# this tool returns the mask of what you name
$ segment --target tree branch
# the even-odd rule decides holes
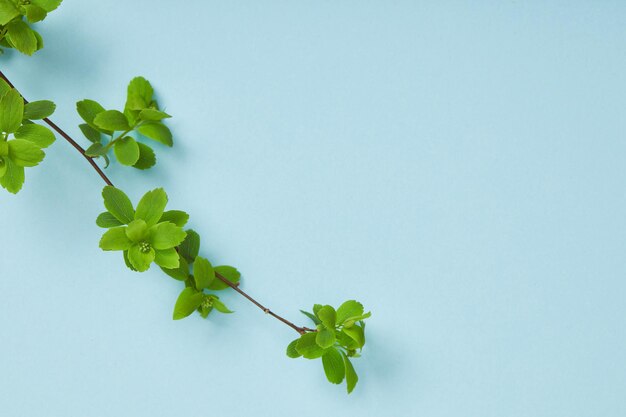
[[[308,332],[315,332],[316,330],[305,327],[301,327],[297,326],[291,322],[275,313],[258,302],[242,290],[235,284],[228,280],[218,273],[216,273],[216,277],[258,307],[267,314],[275,318],[295,330],[300,334],[304,334]],[[93,159],[86,154],[84,149],[64,131],[48,118],[42,120],[47,124],[66,140],[71,145],[86,159],[107,185],[113,186],[113,184],[102,170]],[[15,88],[9,79],[8,79],[0,69],[0,76],[11,88]],[[24,101],[27,105],[28,102],[24,97]]]

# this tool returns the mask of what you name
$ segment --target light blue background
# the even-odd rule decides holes
[[[163,105],[174,117],[175,149],[158,148],[159,165],[147,173],[111,166],[110,177],[135,199],[158,185],[167,188],[171,207],[189,211],[192,226],[203,235],[203,253],[217,263],[232,263],[244,272],[243,287],[278,312],[305,324],[297,309],[356,298],[373,311],[364,358],[355,362],[361,381],[353,395],[325,381],[320,363],[285,358],[284,347],[297,335],[233,293],[224,298],[237,314],[172,322],[171,312],[180,284],[154,270],[142,275],[128,271],[117,254],[102,253],[97,246],[101,231],[93,223],[101,209],[100,180],[79,155],[60,139],[40,167],[29,170],[26,188],[16,197],[0,193],[2,248],[0,271],[0,414],[4,416],[330,416],[625,416],[626,388],[626,163],[626,3],[619,1],[452,2],[366,1],[106,1],[68,1],[41,26],[47,48],[30,59],[12,53],[2,59],[2,68],[28,99],[52,98],[59,105],[54,120],[79,138],[74,102],[89,96],[110,107],[122,107],[127,80],[141,73],[153,82]]]

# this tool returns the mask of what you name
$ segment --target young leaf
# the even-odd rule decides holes
[[[316,337],[316,342],[320,347],[324,349],[329,348],[334,345],[336,340],[335,333],[334,329],[329,329],[325,328],[318,331]]]
[[[85,155],[92,157],[105,157],[108,151],[107,148],[100,143],[94,143],[88,147],[85,151]]]
[[[319,346],[316,342],[316,333],[307,333],[302,335],[296,344],[296,349],[298,353],[307,359],[313,359],[321,357],[324,353],[325,350]]]
[[[132,110],[141,110],[149,106],[152,100],[153,94],[153,89],[149,82],[144,77],[134,77],[129,84],[127,92],[127,99],[126,108]]]
[[[345,353],[342,352],[343,359],[345,368],[345,375],[347,386],[347,392],[350,394],[355,387],[358,381],[358,377],[350,360]]]
[[[127,237],[133,242],[139,243],[145,241],[148,237],[148,228],[146,222],[141,219],[136,219],[129,223],[127,228],[125,230]]]
[[[343,380],[345,376],[345,368],[344,361],[341,355],[336,348],[329,349],[323,354],[322,359],[324,369],[327,379],[332,383],[336,384],[340,384]]]
[[[87,124],[80,124],[79,127],[82,132],[84,135],[90,142],[95,143],[100,143],[101,141],[101,133],[97,130]]]
[[[6,170],[4,175],[0,179],[0,184],[4,188],[11,193],[16,194],[20,191],[23,185],[25,178],[24,172],[24,168],[17,165],[9,158],[5,158],[4,161],[6,166]]]
[[[162,188],[158,188],[146,193],[139,202],[135,214],[135,219],[144,219],[149,227],[155,225],[161,217],[168,201],[167,195]]]
[[[226,306],[226,305],[221,302],[216,296],[212,296],[212,304],[214,308],[218,311],[222,313],[227,314],[233,313],[233,311],[229,310]]]
[[[24,103],[23,99],[15,89],[11,89],[4,95],[0,99],[0,132],[13,133],[21,126],[24,112]]]
[[[24,167],[33,167],[39,164],[44,158],[45,154],[38,146],[29,141],[20,139],[17,139],[8,141],[9,151],[9,156],[16,165]]]
[[[239,271],[235,268],[231,266],[218,266],[214,268],[215,272],[219,274],[227,280],[233,283],[233,284],[237,284],[240,280],[241,275]],[[218,279],[214,279],[210,284],[208,288],[212,290],[222,290],[230,287],[222,281]]]
[[[131,201],[122,191],[112,186],[107,186],[103,188],[102,195],[104,200],[104,204],[108,211],[123,224],[127,224],[134,220],[135,214]]]
[[[155,250],[155,257],[154,262],[161,267],[169,269],[174,269],[179,267],[179,256],[174,248],[163,250]]]
[[[47,15],[46,10],[36,5],[25,5],[24,7],[26,12],[26,16],[29,22],[34,23],[39,22],[45,19]]]
[[[114,146],[114,152],[119,162],[123,165],[129,166],[133,166],[138,160],[140,155],[140,150],[137,142],[131,137],[127,136],[117,141]]]
[[[173,146],[173,143],[171,131],[164,125],[159,122],[149,122],[141,125],[136,129],[140,134],[170,147]]]
[[[315,325],[317,325],[321,324],[321,321],[314,315],[308,312],[301,310],[300,311],[301,313],[305,315],[313,321]]]
[[[17,8],[14,3],[10,0],[0,0],[0,25],[5,25],[20,14]]]
[[[156,164],[156,157],[154,151],[148,146],[142,143],[137,142],[139,149],[140,153],[139,157],[137,161],[133,166],[133,167],[138,169],[145,170],[150,168]]]
[[[94,120],[97,115],[105,111],[105,110],[100,104],[92,100],[87,99],[77,102],[76,107],[79,114],[84,121],[93,128],[106,134],[110,135],[114,132],[107,130],[103,130],[94,124]]]
[[[296,349],[296,345],[300,339],[296,339],[291,342],[287,347],[286,352],[287,356],[291,358],[297,358],[301,356],[301,355]]]
[[[37,120],[44,119],[50,116],[54,113],[56,106],[52,101],[44,100],[39,101],[35,101],[24,105],[24,119],[33,120]]]
[[[337,310],[336,321],[339,326],[348,318],[363,315],[364,309],[362,304],[354,300],[350,300],[343,303]]]
[[[201,292],[198,292],[194,289],[189,287],[184,289],[180,294],[176,302],[173,314],[173,319],[178,320],[182,319],[192,314],[203,302],[204,296]]]
[[[154,109],[147,108],[142,110],[139,114],[139,118],[146,121],[160,121],[167,118],[171,118],[172,117],[168,114],[164,112]]]
[[[100,241],[99,246],[102,250],[108,251],[127,250],[131,247],[132,243],[130,239],[126,236],[126,227],[116,227],[110,229],[106,232],[105,232]]]
[[[111,131],[124,131],[131,130],[127,119],[125,115],[119,111],[115,110],[108,110],[103,112],[99,113],[94,117],[93,122],[98,128]]]
[[[108,211],[102,213],[97,217],[96,222],[97,225],[102,228],[108,228],[122,226],[123,224],[115,217],[110,213]]]
[[[181,281],[186,281],[189,277],[189,266],[186,260],[179,255],[179,267],[171,269],[165,268],[161,268],[167,275],[175,279]]]
[[[208,288],[212,281],[215,280],[215,273],[211,264],[208,260],[202,257],[198,256],[195,260],[193,267],[194,276],[197,290]]]
[[[143,272],[149,269],[151,264],[155,258],[155,251],[152,247],[147,251],[142,251],[140,245],[134,243],[128,250],[128,258],[132,266],[139,272]]]
[[[365,335],[362,327],[358,326],[353,326],[349,328],[344,328],[342,331],[355,341],[359,347],[363,347],[365,343]]]
[[[172,223],[164,222],[155,226],[150,229],[151,236],[150,237],[150,242],[155,249],[160,250],[168,249],[176,247],[185,239],[186,235],[182,228],[179,227]]]
[[[31,55],[37,51],[37,39],[32,29],[24,21],[19,20],[10,22],[6,27],[7,31],[6,36],[13,46],[19,51],[27,55]]]
[[[199,234],[194,231],[190,229],[186,231],[187,235],[183,243],[179,245],[179,251],[180,255],[184,258],[190,263],[194,261],[198,255],[200,246],[200,238]]]
[[[31,3],[35,4],[41,7],[48,12],[50,12],[54,10],[61,4],[62,0],[31,0]]]
[[[159,221],[160,222],[165,222],[167,221],[175,224],[180,227],[184,227],[187,222],[189,218],[188,214],[182,211],[176,210],[170,210],[164,212]]]
[[[36,145],[40,148],[45,148],[51,145],[55,141],[55,137],[51,130],[44,126],[39,125],[35,124],[27,124],[20,126],[14,134],[16,139],[22,139],[30,142]]]
[[[336,313],[333,307],[328,305],[325,305],[317,311],[316,315],[320,320],[325,327],[329,329],[334,329],[336,322]]]

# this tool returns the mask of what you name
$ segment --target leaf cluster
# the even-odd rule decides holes
[[[307,359],[314,359],[321,358],[326,377],[331,383],[340,384],[345,378],[348,393],[352,392],[358,381],[358,377],[351,362],[350,358],[357,358],[365,343],[365,320],[371,316],[370,312],[364,314],[364,308],[362,304],[353,300],[345,301],[336,311],[332,306],[317,304],[313,306],[313,313],[304,311],[301,312],[311,319],[316,326],[316,331],[303,334],[300,338],[293,341],[288,345],[286,353],[291,358],[303,357]]]
[[[100,248],[106,251],[122,251],[125,263],[129,269],[139,272],[147,271],[154,262],[169,276],[184,283],[184,287],[175,304],[173,318],[177,320],[187,317],[195,311],[205,318],[214,310],[223,313],[232,313],[217,296],[206,291],[219,291],[230,287],[217,277],[218,275],[234,284],[239,284],[240,274],[233,266],[213,266],[208,259],[199,256],[200,244],[200,235],[191,229],[183,230],[189,219],[189,214],[178,210],[165,210],[168,200],[165,191],[160,188],[150,191],[143,196],[135,208],[126,193],[114,187],[108,186],[103,189],[102,194],[106,211],[100,214],[96,220],[96,225],[107,229],[100,241]]]
[[[134,133],[170,147],[174,145],[170,129],[164,124],[164,120],[172,117],[159,109],[159,105],[154,98],[154,90],[150,83],[143,77],[136,77],[128,84],[126,104],[123,111],[115,110],[107,110],[100,104],[93,100],[87,99],[77,102],[76,107],[78,113],[85,122],[78,127],[91,143],[85,153],[89,156],[95,158],[104,158],[106,168],[109,164],[111,150],[120,164],[143,170],[148,169],[156,164],[156,158],[153,148],[139,141],[130,134]]]
[[[25,104],[24,100],[17,90],[10,87],[4,80],[0,79],[0,185],[8,191],[14,194],[20,191],[25,180],[25,168],[37,166],[45,157],[44,149],[51,145],[55,140],[54,134],[46,127],[35,123],[32,121],[46,118],[54,112],[56,106],[50,101],[38,101]]]
[[[42,36],[29,25],[41,21],[46,18],[48,14],[54,10],[61,4],[62,0],[0,0],[0,46],[6,48],[12,48],[29,56],[44,47]],[[4,51],[0,48],[0,54]]]

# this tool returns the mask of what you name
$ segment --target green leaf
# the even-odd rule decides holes
[[[149,122],[141,125],[137,128],[137,131],[144,136],[166,145],[170,147],[173,146],[172,134],[169,129],[164,125],[159,122]]]
[[[347,386],[347,393],[351,393],[355,387],[358,381],[358,377],[350,360],[345,353],[341,352],[343,358],[345,369],[345,375]]]
[[[362,327],[358,326],[351,326],[353,327],[341,329],[343,332],[356,342],[359,347],[363,347],[365,343],[365,335]]]
[[[340,384],[343,380],[345,376],[345,368],[344,361],[341,355],[337,349],[333,348],[328,350],[323,354],[322,359],[323,365],[326,376],[329,382],[336,384]]]
[[[133,244],[128,251],[128,259],[131,264],[137,271],[142,272],[147,271],[150,267],[155,258],[155,251],[152,247],[148,252],[143,252],[138,244]]]
[[[131,201],[124,192],[112,186],[107,186],[103,188],[102,194],[104,201],[104,205],[109,212],[123,224],[129,224],[135,217],[135,213]]]
[[[186,260],[178,255],[179,261],[179,266],[176,268],[161,268],[167,275],[175,279],[181,281],[186,281],[189,277],[189,266]]]
[[[302,335],[296,344],[296,348],[297,352],[307,359],[313,359],[321,357],[324,353],[325,350],[319,346],[316,342],[316,333],[307,333]]]
[[[179,245],[179,252],[182,257],[186,259],[190,263],[194,261],[198,255],[200,246],[200,237],[198,233],[193,230],[189,229],[186,231],[187,235],[183,243]]]
[[[182,211],[176,210],[170,210],[164,212],[159,221],[160,222],[170,222],[175,224],[180,227],[184,227],[187,222],[188,222],[189,216],[188,214]]]
[[[335,330],[325,328],[318,331],[316,335],[316,342],[320,347],[324,349],[329,348],[334,345],[336,339],[335,334]]]
[[[177,246],[184,241],[186,234],[181,228],[172,223],[164,222],[155,226],[150,229],[150,242],[155,249],[161,250],[173,248]]]
[[[41,7],[48,12],[50,12],[54,10],[61,4],[62,0],[31,0],[31,3],[35,4]]]
[[[0,25],[5,25],[20,14],[17,8],[14,3],[10,0],[0,0]]]
[[[235,284],[239,283],[241,275],[239,271],[235,268],[231,266],[218,266],[214,268],[215,272],[220,275],[227,280]],[[230,287],[222,281],[218,279],[214,279],[210,284],[208,288],[212,290],[222,290]]]
[[[4,79],[0,78],[0,97],[4,96],[4,95],[12,89],[9,85]]]
[[[180,264],[179,263],[179,256],[175,249],[171,248],[172,249],[160,250],[155,250],[155,257],[154,262],[158,265],[163,268],[171,269],[178,268]]]
[[[37,39],[32,29],[24,21],[19,20],[13,21],[6,25],[7,30],[6,37],[17,50],[27,55],[31,55],[37,51]]]
[[[19,166],[15,164],[12,160],[8,158],[4,158],[4,162],[6,166],[6,170],[4,175],[0,179],[0,184],[4,188],[11,193],[16,194],[20,191],[23,185],[25,178],[24,171],[24,167]]]
[[[127,99],[126,108],[132,110],[141,110],[148,107],[152,101],[154,91],[150,83],[144,77],[134,77],[129,84],[127,91]]]
[[[145,221],[141,219],[136,219],[129,223],[126,229],[126,235],[132,242],[139,243],[143,242],[147,240],[149,234],[147,225]]]
[[[160,220],[168,201],[167,195],[162,188],[158,188],[146,193],[139,202],[135,214],[135,219],[141,219],[145,220],[149,227],[153,226]]]
[[[8,141],[9,152],[9,156],[16,165],[24,167],[33,167],[39,164],[44,158],[45,154],[38,146],[26,140],[17,139]]]
[[[33,30],[33,32],[36,38],[37,42],[37,50],[41,50],[44,46],[44,42],[42,37],[41,36],[37,31]]]
[[[233,311],[229,310],[226,306],[219,298],[215,296],[211,296],[212,298],[212,306],[218,311],[222,313],[227,314],[233,313]]]
[[[302,355],[296,350],[296,345],[300,339],[296,339],[291,342],[287,347],[286,352],[287,356],[291,358],[298,358]]]
[[[334,329],[336,322],[336,312],[332,306],[326,305],[317,311],[316,315],[320,320],[325,327],[329,329]]]
[[[34,23],[42,21],[46,18],[47,14],[46,10],[45,10],[39,6],[30,4],[32,5],[25,5],[24,7],[26,12],[26,16],[30,23]]]
[[[119,162],[123,165],[129,166],[133,166],[138,160],[140,155],[140,150],[137,142],[131,137],[127,136],[115,142],[114,148],[114,152]]]
[[[97,115],[105,111],[105,110],[100,104],[92,100],[87,99],[77,102],[76,107],[79,114],[84,121],[93,128],[106,134],[110,135],[114,132],[108,130],[104,130],[95,125],[94,120]]]
[[[142,143],[138,142],[139,149],[140,153],[138,161],[132,167],[139,169],[144,170],[150,168],[156,164],[156,157],[154,151],[148,146]]]
[[[313,321],[315,325],[317,325],[321,324],[321,321],[314,315],[310,313],[303,310],[300,310],[301,313],[305,315]]]
[[[125,131],[130,130],[130,126],[126,117],[122,112],[115,110],[107,110],[99,113],[94,117],[93,122],[98,128],[106,130],[115,131]]]
[[[117,227],[109,229],[107,232],[105,232],[100,241],[99,246],[102,250],[108,251],[127,250],[131,247],[132,243],[126,234],[126,227]]]
[[[56,105],[52,101],[46,100],[42,100],[38,101],[34,101],[24,105],[24,119],[33,120],[37,120],[44,119],[52,115],[56,109]]]
[[[13,133],[21,126],[24,112],[24,103],[23,99],[15,89],[11,89],[4,95],[0,99],[0,132]]]
[[[369,312],[359,316],[350,317],[345,320],[343,324],[345,328],[353,326],[355,322],[363,320],[368,318],[371,317],[371,312]]]
[[[154,109],[146,108],[148,109],[143,109],[139,114],[139,118],[146,121],[160,121],[167,118],[171,118],[172,117],[168,114],[164,112]]]
[[[323,306],[320,304],[314,304],[313,308],[313,312],[317,317],[317,315],[319,311]]]
[[[26,124],[21,126],[20,126],[14,134],[15,138],[25,140],[30,142],[34,144],[40,148],[45,148],[51,145],[55,141],[55,137],[52,131],[46,127],[36,124]]]
[[[138,272],[130,262],[128,256],[128,251],[123,251],[123,256],[126,266],[131,270],[135,272]]]
[[[107,155],[108,149],[100,143],[94,143],[91,145],[85,150],[85,154],[90,157],[103,157]]]
[[[87,124],[80,124],[79,127],[83,134],[90,142],[95,143],[100,143],[102,138],[101,139],[101,134],[99,131]]]
[[[202,257],[198,256],[195,260],[193,267],[194,277],[197,289],[200,290],[208,288],[212,281],[215,280],[215,273],[211,264],[208,260]]]
[[[112,214],[107,211],[102,213],[98,216],[96,220],[96,224],[100,227],[104,228],[108,228],[122,226],[123,224],[115,217]]]
[[[343,303],[337,310],[336,321],[339,326],[347,319],[351,317],[363,315],[364,309],[362,304],[354,300],[350,300]]]
[[[183,290],[180,294],[177,300],[174,308],[173,317],[174,320],[179,320],[189,316],[201,305],[204,299],[204,295],[200,292],[197,292],[194,288],[188,287]]]

